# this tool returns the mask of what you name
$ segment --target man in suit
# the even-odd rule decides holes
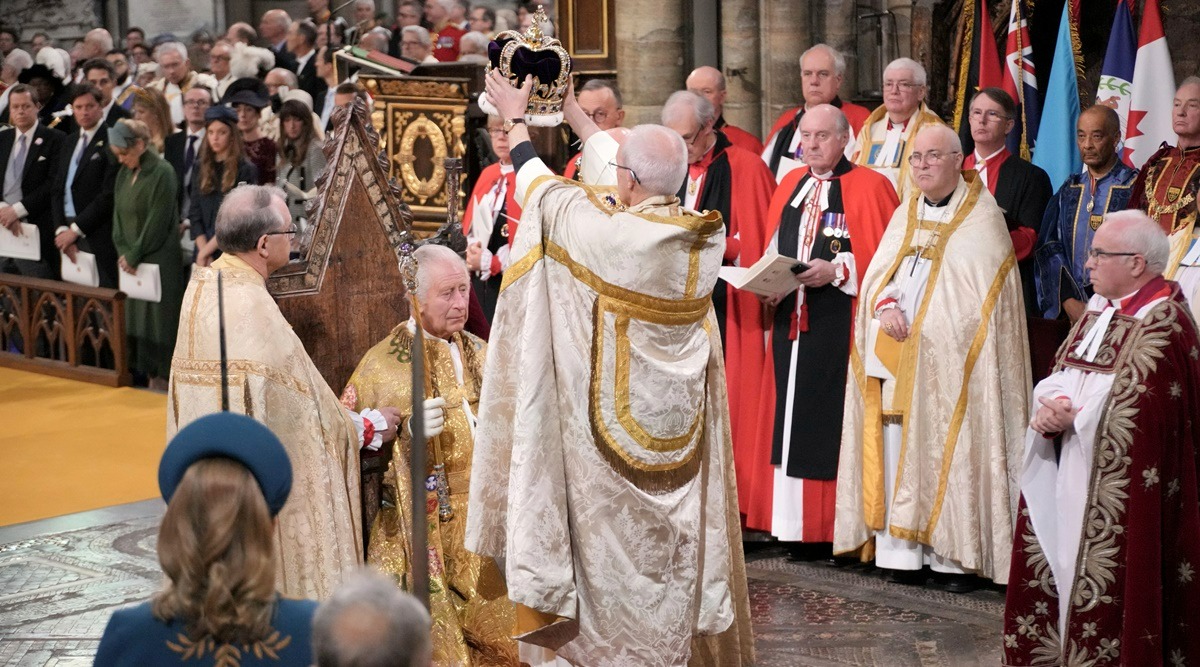
[[[181,230],[183,247],[191,252],[192,246],[191,236],[187,231],[191,227],[186,217],[190,207],[191,170],[199,165],[198,158],[205,135],[205,114],[212,102],[212,94],[207,87],[197,85],[184,94],[184,109],[185,121],[183,131],[171,134],[166,138],[164,148],[164,158],[174,169],[178,181],[177,199],[183,220]]]
[[[113,94],[116,84],[116,76],[115,67],[106,59],[101,57],[90,59],[84,63],[80,69],[83,77],[83,82],[94,87],[101,96],[101,120],[106,128],[115,125],[118,120],[131,117],[131,113],[114,101]],[[63,116],[61,123],[55,128],[67,135],[75,134],[79,128],[73,115]],[[68,105],[73,107],[73,101],[68,101]],[[76,91],[72,91],[69,95],[76,95]]]
[[[307,21],[297,21],[292,23],[288,33],[287,46],[296,59],[296,72],[300,89],[309,93],[313,100],[315,114],[320,114],[324,103],[327,85],[317,72],[317,62],[315,45],[317,37],[317,29],[313,24]]]
[[[289,32],[292,22],[287,12],[281,9],[273,9],[264,13],[259,24],[258,31],[261,39],[274,54],[276,59],[275,65],[295,72],[297,68],[296,58],[289,49],[288,38]]]
[[[37,121],[41,103],[34,88],[19,83],[10,93],[8,110],[13,127],[0,131],[0,184],[3,200],[0,204],[0,224],[19,236],[22,232],[21,223],[35,224],[38,228],[42,257],[40,261],[6,258],[0,258],[0,271],[42,278],[57,279],[59,274],[58,254],[54,244],[54,225],[51,210],[51,189],[57,169],[63,136],[60,132],[43,126]]]
[[[53,186],[51,206],[55,229],[54,246],[74,263],[79,250],[95,255],[100,287],[116,288],[118,282],[117,255],[112,237],[113,189],[119,166],[107,144],[107,126],[103,119],[103,95],[98,88],[89,84],[81,84],[73,88],[70,94],[75,130],[63,141]]]

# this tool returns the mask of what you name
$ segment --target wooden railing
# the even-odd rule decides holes
[[[112,386],[130,385],[125,334],[125,294],[113,289],[85,287],[69,283],[0,273],[0,366]]]

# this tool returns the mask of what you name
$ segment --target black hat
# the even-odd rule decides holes
[[[276,516],[285,504],[292,486],[292,467],[287,453],[279,439],[264,425],[247,416],[228,412],[222,412],[201,417],[179,431],[167,446],[160,462],[158,477],[162,497],[169,503],[186,470],[197,461],[208,458],[228,458],[245,466],[255,478],[263,494],[272,516]]]
[[[258,109],[262,109],[270,105],[270,96],[266,86],[262,81],[252,77],[244,77],[231,82],[221,100],[222,104],[230,105],[237,104],[246,104]]]
[[[52,80],[57,88],[62,88],[64,85],[62,79],[55,74],[52,70],[45,65],[41,64],[36,64],[21,71],[18,77],[18,82],[24,84],[28,84],[36,79],[47,79]]]
[[[238,121],[238,114],[232,109],[223,105],[215,105],[210,107],[205,111],[204,120],[206,126],[213,121],[218,121],[223,122],[231,127],[236,128]]]

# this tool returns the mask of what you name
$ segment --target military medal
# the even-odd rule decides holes
[[[832,253],[836,254],[840,252],[842,247],[840,239],[834,239],[830,241],[829,247]]]

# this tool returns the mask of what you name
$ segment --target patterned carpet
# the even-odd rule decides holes
[[[1003,595],[990,589],[962,595],[886,582],[878,572],[860,567],[835,568],[820,563],[790,562],[779,547],[760,547],[748,553],[751,602],[760,665],[764,667],[871,665],[942,665],[950,667],[999,664]],[[153,546],[162,504],[149,502],[59,519],[0,529],[0,665],[88,666],[111,610],[145,598],[161,579]]]

